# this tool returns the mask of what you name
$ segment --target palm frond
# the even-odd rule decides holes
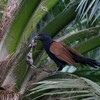
[[[32,99],[30,100],[49,100],[47,99],[51,97],[56,98],[54,97],[59,98],[63,98],[60,100],[67,100],[72,99],[76,100],[82,98],[80,99],[84,98],[86,99],[91,97],[92,98],[100,98],[100,86],[95,83],[94,82],[89,80],[89,79],[84,78],[80,78],[76,76],[70,74],[60,73],[59,74],[53,75],[47,78],[46,79],[39,82],[33,84],[31,89],[28,92],[25,97],[30,98]],[[67,99],[64,99],[65,98]]]
[[[89,18],[87,19],[89,23],[90,21],[91,23],[91,25],[98,19],[100,18],[100,10],[99,12],[100,8],[100,1],[98,0],[90,0],[92,1],[88,0],[81,0],[81,1],[76,10],[78,11],[78,15],[80,18],[82,20],[87,17]]]
[[[74,74],[80,77],[84,77],[96,82],[100,83],[100,69],[92,70],[94,69],[86,68],[80,68],[76,70],[73,74]]]

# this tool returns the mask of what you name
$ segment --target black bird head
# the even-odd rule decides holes
[[[52,42],[53,41],[50,35],[43,33],[37,35],[33,38],[36,40],[39,40],[43,42]]]

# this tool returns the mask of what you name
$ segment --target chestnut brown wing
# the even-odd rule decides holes
[[[53,42],[50,47],[50,52],[51,52],[59,59],[67,63],[67,64],[75,66],[75,62],[74,62],[72,54],[60,43],[58,42]]]
[[[65,48],[71,53],[79,56],[84,56],[78,52],[73,48],[70,47],[64,44],[62,44],[64,47]]]

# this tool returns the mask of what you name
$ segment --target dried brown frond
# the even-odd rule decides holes
[[[21,54],[21,50],[19,53],[14,54],[14,53],[9,55],[1,62],[0,63],[0,86],[1,86],[7,75],[10,71],[16,64]]]
[[[19,93],[15,92],[8,91],[4,90],[0,90],[0,100],[18,100],[20,95]]]
[[[12,67],[15,61],[16,57],[13,53],[12,55],[9,55],[4,61],[0,62],[0,84],[1,86],[6,76]]]

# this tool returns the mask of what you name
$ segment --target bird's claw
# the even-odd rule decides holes
[[[43,71],[44,71],[51,74],[56,74],[58,71],[58,69],[53,70],[49,70],[43,69]]]

